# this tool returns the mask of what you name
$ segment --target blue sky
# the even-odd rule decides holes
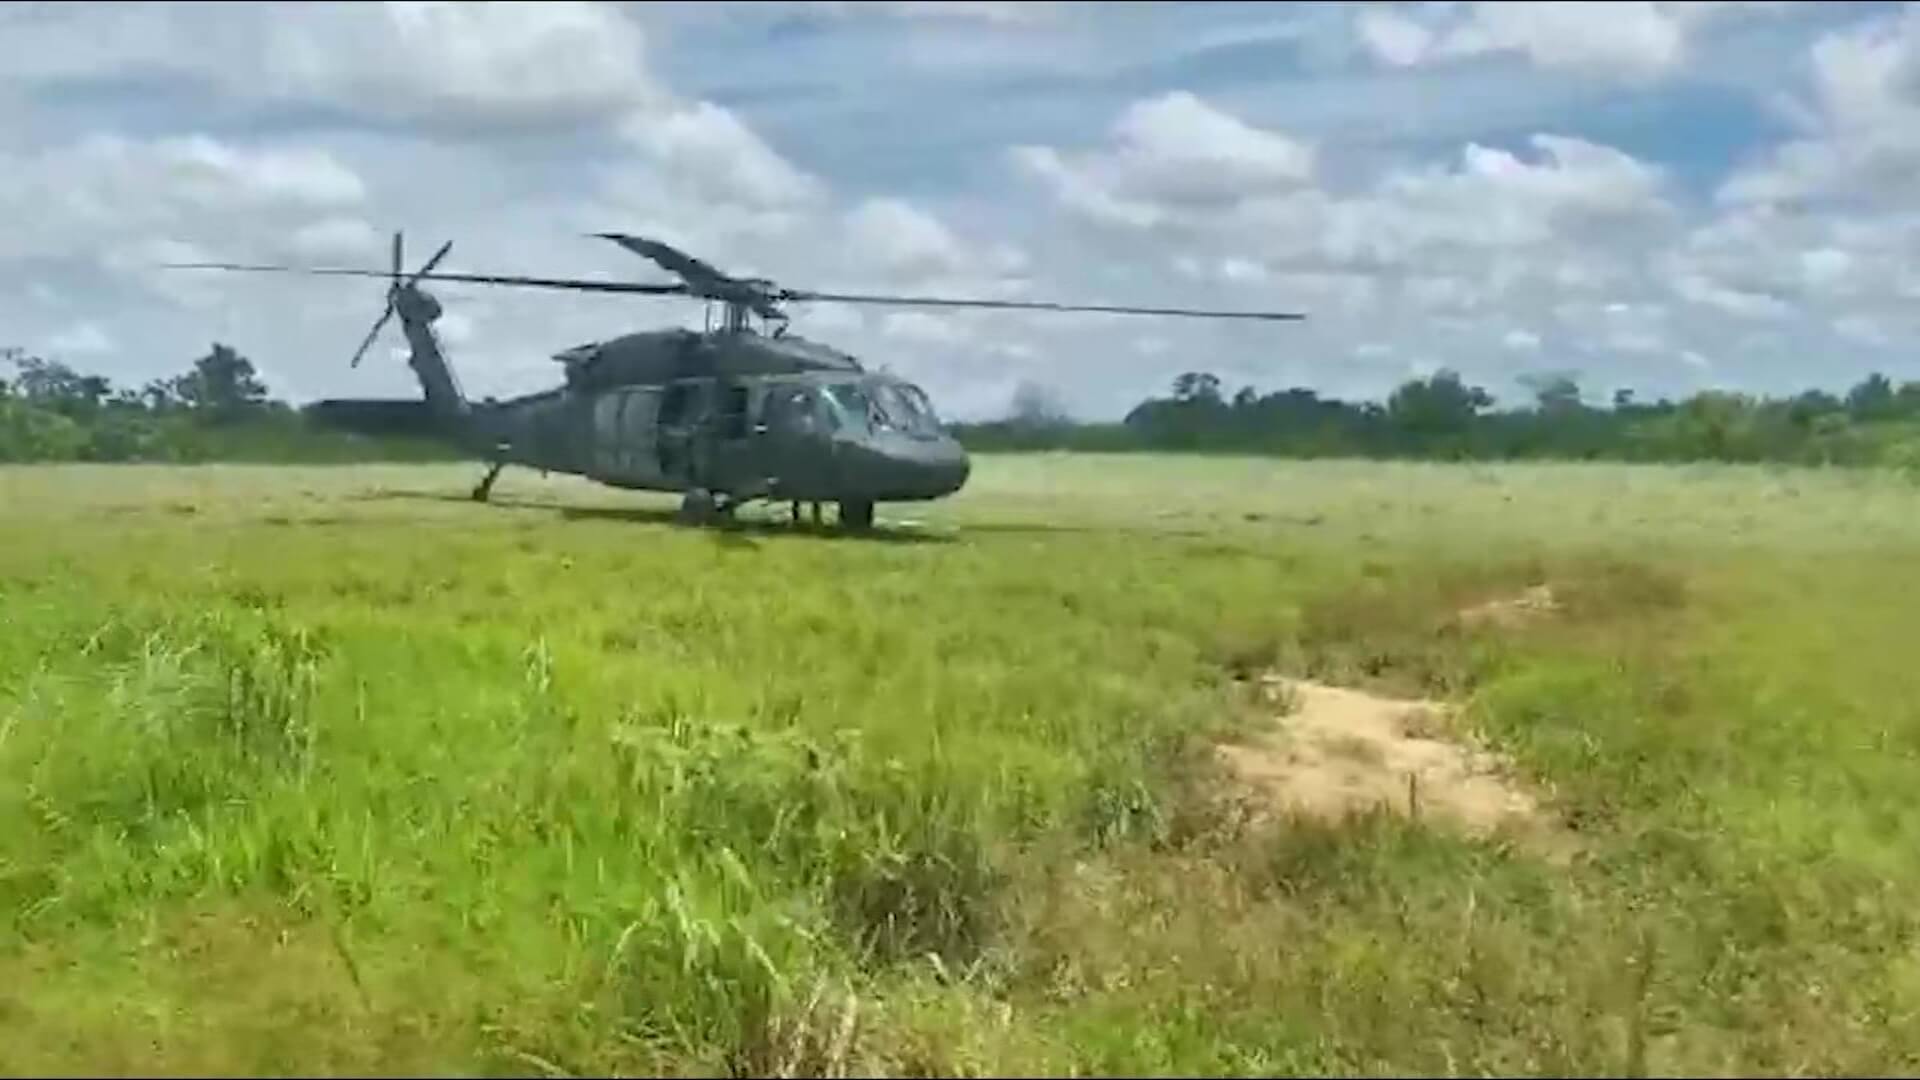
[[[350,371],[344,361],[380,305],[377,283],[181,275],[150,265],[183,256],[379,265],[390,230],[406,228],[415,262],[451,237],[450,269],[654,277],[652,268],[583,233],[613,228],[659,235],[725,267],[805,287],[1307,311],[1298,326],[849,308],[797,308],[795,328],[923,382],[950,415],[992,415],[1032,381],[1084,416],[1114,416],[1187,369],[1215,370],[1229,383],[1376,397],[1407,377],[1450,366],[1511,399],[1528,373],[1573,369],[1597,399],[1624,385],[1649,394],[1844,386],[1871,370],[1920,378],[1920,15],[1910,5],[1781,3],[1050,4],[853,2],[737,4],[14,4],[0,10],[0,210],[16,226],[0,237],[0,337],[130,382],[177,371],[216,337],[252,356],[278,391],[299,399],[416,393],[391,354]],[[700,321],[692,304],[447,288],[443,334],[470,391],[508,395],[551,383],[559,348],[639,326]]]

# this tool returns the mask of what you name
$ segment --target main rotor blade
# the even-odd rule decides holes
[[[827,293],[798,290],[784,290],[775,294],[778,299],[788,301],[821,301],[921,306],[1040,310],[1062,312],[1083,312],[1205,318],[1247,319],[1273,321],[1299,321],[1306,317],[1303,313],[1217,310],[1106,305],[1083,305],[1048,302]]]
[[[354,354],[349,367],[356,368],[381,331],[396,311],[390,299],[382,314],[376,321]]]
[[[397,283],[403,271],[403,240],[401,230],[396,230],[393,237],[391,252],[392,279]]]
[[[422,276],[430,273],[450,251],[453,244],[453,240],[448,240],[429,260],[423,267],[410,278],[410,282],[421,280]]]
[[[709,282],[717,284],[732,283],[735,279],[714,267],[663,242],[621,233],[597,233],[596,237],[610,240],[694,284]]]
[[[501,275],[421,273],[414,280],[441,281],[596,292],[650,295],[687,295],[691,292],[685,284],[661,284]],[[316,268],[261,264],[206,263],[166,263],[162,267],[174,269],[205,269],[246,272],[270,272],[388,278],[387,272],[345,268]]]
[[[738,279],[722,272],[716,268],[663,242],[621,233],[596,233],[596,237],[610,240],[678,275],[688,285],[688,294],[746,307],[766,319],[780,319],[781,315],[768,288],[769,282]]]

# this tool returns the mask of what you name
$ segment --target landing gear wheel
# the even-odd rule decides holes
[[[870,501],[859,500],[857,501],[842,501],[839,505],[839,519],[843,528],[858,531],[865,531],[873,528],[875,504]]]
[[[717,519],[719,512],[714,496],[705,490],[696,489],[687,492],[683,497],[678,516],[683,523],[702,525],[711,523]]]

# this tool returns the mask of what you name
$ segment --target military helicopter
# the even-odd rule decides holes
[[[453,247],[449,240],[413,274],[403,273],[403,236],[394,233],[390,270],[223,263],[174,263],[169,268],[387,277],[386,305],[350,361],[355,368],[387,324],[397,314],[425,400],[346,399],[317,402],[306,411],[321,424],[361,431],[402,429],[450,441],[489,466],[470,496],[484,502],[506,464],[580,476],[618,488],[682,494],[682,520],[713,524],[752,500],[788,502],[797,523],[800,504],[809,503],[817,526],[822,503],[836,503],[842,528],[870,529],[876,503],[939,499],[959,491],[970,476],[969,455],[944,428],[927,393],[906,379],[867,369],[847,352],[788,333],[782,304],[804,301],[1297,321],[1303,314],[1068,304],[1028,301],[850,294],[788,289],[765,279],[733,277],[660,241],[619,233],[595,233],[679,277],[679,282],[655,283],[434,272]],[[428,281],[698,299],[708,301],[707,329],[644,330],[565,349],[552,357],[564,367],[563,385],[508,400],[468,400],[432,327],[444,309],[420,284]]]

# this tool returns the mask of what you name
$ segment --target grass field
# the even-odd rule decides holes
[[[1920,632],[1920,490],[1882,474],[1727,468],[1394,465],[1038,456],[979,460],[970,489],[943,505],[882,508],[882,536],[840,540],[774,526],[696,532],[664,523],[668,501],[510,471],[490,508],[466,502],[470,468],[0,468],[0,1071],[579,1073],[1274,1073],[1877,1073],[1919,1070]],[[1265,669],[1462,703],[1462,721],[1517,762],[1581,841],[1571,865],[1383,813],[1345,824],[1238,825],[1209,745],[1272,721],[1238,676]],[[1450,629],[1448,612],[1541,581],[1567,598],[1560,617],[1515,629]]]

